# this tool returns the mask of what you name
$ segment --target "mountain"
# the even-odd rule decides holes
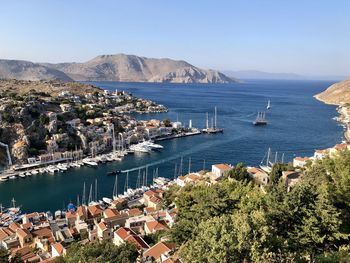
[[[42,80],[59,80],[67,82],[68,81],[74,81],[61,71],[38,64],[27,61],[17,60],[0,60],[0,78],[7,79],[29,80],[33,81]]]
[[[338,76],[334,75],[324,76],[320,76],[314,75],[308,76],[292,73],[274,73],[255,70],[247,70],[235,71],[223,70],[222,72],[228,76],[231,77],[235,77],[239,79],[245,79],[278,80],[342,80],[348,78],[345,76]]]
[[[73,79],[81,81],[110,81],[133,82],[157,82],[180,83],[231,83],[237,81],[215,70],[204,70],[196,67],[184,61],[173,60],[166,58],[159,59],[142,57],[132,55],[118,54],[116,55],[102,55],[83,63],[70,63],[48,64],[42,64],[43,66],[58,70],[63,72]]]
[[[343,104],[350,103],[350,79],[333,84],[334,85],[332,85],[324,91],[316,95],[315,94],[315,98],[328,104],[342,105]]]

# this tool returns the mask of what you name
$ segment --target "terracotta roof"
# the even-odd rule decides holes
[[[19,228],[16,230],[16,233],[18,236],[22,238],[27,238],[25,237],[31,236],[31,234],[28,230]]]
[[[157,192],[151,189],[147,191],[144,193],[144,196],[146,196],[150,197],[156,194],[157,194]]]
[[[9,236],[8,232],[7,232],[3,229],[0,228],[0,241],[4,239]]]
[[[79,206],[77,209],[77,214],[81,217],[86,216],[86,207],[84,206]]]
[[[175,249],[175,244],[171,243],[159,242],[152,247],[145,251],[143,255],[145,257],[151,257],[157,260],[161,257],[162,254],[164,254],[168,253],[174,249]]]
[[[232,169],[233,168],[226,164],[217,164],[213,165],[213,166],[221,170],[227,171]]]
[[[153,207],[145,207],[144,210],[147,214],[150,213],[154,212],[157,210]]]
[[[189,174],[188,173],[187,178],[193,181],[195,181],[199,179],[199,178],[200,177],[195,174],[191,173],[192,174]]]
[[[347,144],[343,143],[341,144],[337,144],[333,147],[337,150],[343,150],[347,149]]]
[[[307,161],[311,159],[308,157],[295,157],[294,159],[298,161]]]
[[[9,229],[14,232],[16,232],[17,229],[21,227],[20,226],[18,223],[14,222],[9,225]]]
[[[49,227],[46,227],[42,228],[32,231],[32,233],[34,237],[47,238],[53,237],[53,235],[52,231]]]
[[[128,235],[132,234],[136,235],[136,233],[132,230],[129,228],[124,227],[120,227],[119,229],[115,231],[115,235],[116,234],[123,240],[125,240],[126,239]]]
[[[150,221],[145,223],[145,228],[147,225],[148,230],[151,232],[157,231],[168,230],[168,227],[167,227],[161,223],[155,220],[156,221]]]
[[[132,208],[134,209],[129,209],[127,212],[130,217],[137,216],[142,214],[142,211],[141,210],[137,208]]]
[[[184,181],[186,178],[185,176],[179,176],[177,179]]]
[[[150,202],[157,204],[159,204],[161,201],[161,199],[155,196],[152,196],[149,201]]]
[[[72,211],[68,211],[65,215],[66,218],[68,219],[72,218],[76,218],[77,217],[77,213]]]
[[[92,205],[94,206],[90,206],[89,205],[88,210],[93,217],[100,215],[103,211],[103,209],[98,205]]]
[[[103,211],[105,219],[106,218],[111,218],[116,216],[119,215],[119,212],[115,209],[108,208]]]
[[[21,228],[26,229],[32,228],[33,226],[33,224],[31,223],[24,223],[26,224],[22,224],[21,227]]]
[[[61,243],[55,243],[51,245],[57,252],[59,255],[63,255],[64,249],[64,248]]]
[[[139,249],[143,248],[141,249],[148,249],[149,247],[149,246],[140,236],[136,235],[130,235],[125,239],[125,241],[135,244]]]
[[[247,169],[247,172],[253,174],[257,173],[258,171],[259,173],[259,169],[255,167],[251,167]]]
[[[107,230],[107,225],[106,227],[105,223],[101,222],[98,224],[98,228],[99,227],[101,231],[103,231]]]

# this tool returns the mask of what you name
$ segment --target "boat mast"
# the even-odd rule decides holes
[[[85,183],[84,181],[83,188],[82,201],[82,205],[85,205],[86,199],[85,201],[86,197],[85,194],[86,190],[85,187],[86,189]]]
[[[284,152],[282,155],[281,162],[284,163]]]
[[[205,158],[203,161],[203,170],[205,170],[206,165]]]
[[[80,206],[79,193],[77,196],[77,207]]]
[[[117,197],[118,193],[117,184],[118,182],[117,181],[118,175],[116,175],[115,180],[113,191],[113,198]]]
[[[191,168],[191,157],[189,157],[189,163],[188,170],[188,174],[190,174]]]
[[[95,179],[95,199],[96,203],[98,199],[97,196],[98,198],[97,191],[97,179]]]
[[[214,127],[216,130],[217,124],[217,108],[215,105],[214,112]]]
[[[14,198],[13,197],[11,201],[14,209],[15,207],[16,209],[15,203],[16,205],[16,202]]]
[[[177,163],[175,163],[174,174],[174,179],[176,179],[177,173]]]
[[[179,172],[181,176],[183,173],[183,157],[181,157],[180,163],[180,167]]]
[[[90,204],[92,201],[92,183],[90,186],[89,196],[88,200],[88,204]]]
[[[113,154],[115,154],[116,150],[116,142],[115,135],[114,122],[112,125],[112,130],[111,128],[113,140]]]
[[[275,159],[274,163],[277,163],[278,154],[277,150],[275,154]]]
[[[269,147],[268,150],[266,164],[267,168],[269,165],[270,153],[271,149]]]
[[[209,120],[208,111],[206,114],[206,129],[210,128],[209,127]]]

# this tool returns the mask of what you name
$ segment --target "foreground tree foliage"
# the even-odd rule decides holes
[[[60,258],[59,263],[122,263],[135,263],[138,256],[138,252],[136,247],[128,243],[124,244],[120,246],[116,246],[111,242],[104,242],[100,243],[99,242],[88,244],[83,246],[77,243],[70,246],[65,257],[64,258]]]
[[[264,193],[245,178],[241,165],[224,180],[219,184],[212,186],[186,186],[177,193],[176,203],[179,210],[178,217],[178,222],[170,231],[172,238],[180,248],[180,254],[184,262],[295,262],[349,262],[350,254],[349,236],[350,232],[350,152],[345,152],[336,158],[319,161],[307,170],[302,180],[288,193],[283,182],[279,181],[280,174],[285,168],[281,166],[276,167],[273,175],[275,179]]]

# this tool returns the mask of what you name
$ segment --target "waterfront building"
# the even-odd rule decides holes
[[[227,164],[215,164],[213,165],[212,166],[212,173],[216,175],[217,177],[221,177],[225,175],[225,173],[226,173],[232,169],[232,166],[231,166]]]

